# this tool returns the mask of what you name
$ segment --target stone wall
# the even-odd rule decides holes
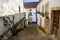
[[[18,14],[7,16],[1,17],[0,20],[0,35],[1,35],[10,28],[15,24],[21,20],[23,17],[24,19],[24,14],[22,13],[23,14]]]

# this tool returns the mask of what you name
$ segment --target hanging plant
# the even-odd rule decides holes
[[[37,13],[40,14],[39,10]]]
[[[49,15],[48,17],[49,13],[50,12],[45,12],[45,15],[46,19],[49,19]]]
[[[49,19],[48,15],[47,17],[46,15],[46,19]]]
[[[42,17],[44,17],[44,13],[41,13]]]

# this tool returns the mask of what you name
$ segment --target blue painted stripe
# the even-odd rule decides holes
[[[36,9],[36,23],[37,21],[37,7]]]
[[[36,22],[32,22],[30,23],[29,21],[28,23],[32,24],[36,24]]]

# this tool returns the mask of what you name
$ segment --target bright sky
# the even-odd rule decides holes
[[[24,0],[24,2],[36,2],[40,0],[38,0]]]

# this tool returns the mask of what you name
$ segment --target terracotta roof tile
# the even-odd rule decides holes
[[[25,4],[24,2],[24,7],[27,8],[36,8],[38,3],[40,2],[26,2]]]

